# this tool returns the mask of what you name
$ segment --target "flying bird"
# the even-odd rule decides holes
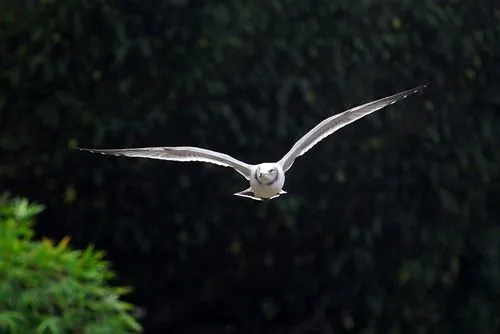
[[[285,174],[292,166],[296,158],[303,155],[323,139],[345,126],[363,117],[423,90],[427,84],[426,84],[377,100],[355,107],[327,118],[317,125],[297,141],[289,151],[277,162],[267,162],[254,165],[243,162],[227,154],[197,147],[186,146],[130,148],[120,149],[98,149],[76,148],[80,150],[107,155],[157,159],[163,160],[185,162],[191,161],[204,162],[226,167],[231,167],[249,181],[250,187],[233,195],[249,198],[260,201],[273,199],[287,193],[283,188],[285,181]]]

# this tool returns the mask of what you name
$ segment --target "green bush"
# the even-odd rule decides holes
[[[42,206],[30,203],[24,199],[11,199],[5,195],[0,198],[0,333],[7,333],[111,333],[121,333],[140,332],[140,326],[130,314],[133,309],[132,305],[119,300],[128,290],[109,286],[108,281],[115,278],[107,263],[103,259],[103,253],[88,247],[84,251],[72,250],[68,245],[68,237],[55,244],[49,239],[38,241],[33,240],[32,219],[42,211]]]

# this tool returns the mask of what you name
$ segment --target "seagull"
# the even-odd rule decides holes
[[[253,165],[241,161],[227,154],[197,147],[187,146],[130,148],[118,149],[100,149],[76,148],[79,150],[108,155],[165,160],[169,161],[188,162],[192,161],[209,163],[226,167],[231,167],[249,181],[250,187],[233,195],[260,201],[273,199],[287,193],[283,188],[285,181],[285,174],[292,166],[296,158],[303,155],[322,140],[343,127],[363,117],[416,93],[420,92],[429,84],[424,84],[417,87],[349,109],[325,119],[299,139],[287,153],[277,162],[267,162]]]

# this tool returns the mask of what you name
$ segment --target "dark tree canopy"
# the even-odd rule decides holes
[[[500,333],[500,208],[500,94],[500,11],[492,1],[387,1],[345,0],[331,1],[265,0],[200,1],[178,0],[160,1],[44,0],[29,9],[13,8],[4,0],[0,28],[0,186],[48,206],[37,224],[38,234],[59,237],[68,234],[81,246],[92,243],[109,254],[122,282],[135,288],[131,301],[146,308],[145,328],[152,333],[339,333]],[[340,130],[298,159],[286,177],[287,195],[264,204],[231,196],[249,185],[230,169],[201,164],[98,156],[72,150],[76,146],[104,148],[191,145],[222,151],[250,163],[278,160],[307,130],[333,113],[429,82],[424,94],[411,97]]]

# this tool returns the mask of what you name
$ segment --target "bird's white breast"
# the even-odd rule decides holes
[[[256,197],[265,198],[270,198],[278,194],[282,189],[284,185],[285,179],[285,175],[282,169],[278,164],[270,163],[264,163],[253,167],[252,174],[250,178],[250,185]],[[255,170],[261,165],[264,169],[270,164],[274,165],[278,171],[278,177],[274,183],[270,184],[263,184],[259,183],[255,176]]]

